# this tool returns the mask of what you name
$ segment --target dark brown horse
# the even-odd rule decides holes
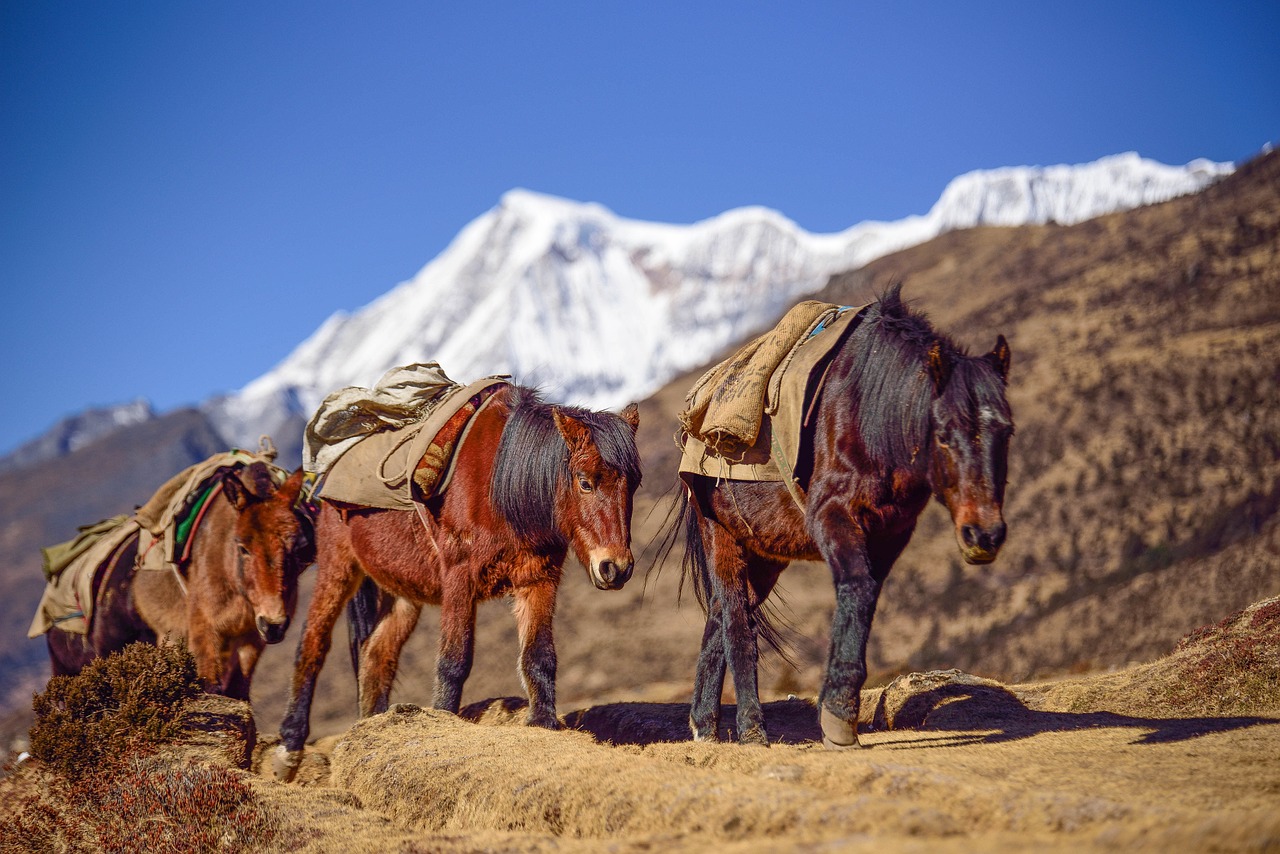
[[[833,575],[836,599],[826,675],[820,693],[820,721],[827,748],[856,747],[860,692],[866,677],[866,645],[881,586],[912,535],[918,517],[932,495],[951,511],[962,555],[972,565],[992,562],[1006,537],[1002,509],[1012,417],[1005,393],[1011,351],[1002,335],[990,353],[971,358],[902,302],[897,285],[866,311],[833,356],[818,396],[812,447],[795,472],[808,489],[803,512],[782,483],[730,481],[689,474],[672,535],[683,525],[686,539],[684,566],[707,613],[689,720],[696,740],[716,740],[726,663],[732,671],[737,701],[737,733],[739,742],[768,744],[757,686],[758,637],[777,643],[777,632],[762,607],[783,570],[794,560],[825,560]]]
[[[359,648],[359,701],[362,716],[386,710],[400,652],[425,603],[441,606],[441,631],[433,705],[457,713],[463,685],[472,667],[477,602],[510,594],[521,644],[519,671],[529,696],[528,724],[556,729],[555,694],[556,656],[552,632],[553,614],[564,561],[571,548],[599,590],[620,589],[631,576],[630,523],[634,494],[640,483],[640,462],[635,443],[639,409],[633,404],[618,415],[544,403],[533,390],[510,386],[499,391],[475,417],[468,437],[457,453],[450,485],[419,512],[369,508],[323,501],[317,521],[317,580],[297,658],[290,702],[281,727],[282,742],[274,763],[277,777],[291,779],[302,757],[315,683],[329,649],[332,630],[344,606],[368,577],[380,588],[382,605],[365,625],[354,624],[354,646]]]
[[[298,576],[314,559],[309,520],[297,505],[303,475],[300,469],[279,486],[266,464],[255,462],[239,469],[220,469],[216,491],[192,536],[190,558],[183,578],[161,570],[134,570],[139,540],[136,535],[121,545],[106,563],[95,584],[95,604],[89,634],[81,635],[50,628],[47,639],[54,675],[75,674],[92,659],[105,656],[134,641],[185,640],[196,661],[198,674],[207,690],[247,701],[254,668],[265,645],[282,641],[296,606]]]

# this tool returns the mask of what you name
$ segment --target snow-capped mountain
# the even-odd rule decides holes
[[[775,211],[758,207],[738,209],[688,226],[627,220],[600,206],[515,190],[463,229],[451,244],[416,275],[354,314],[336,313],[281,363],[237,393],[207,402],[204,410],[227,439],[244,445],[310,414],[327,394],[347,385],[371,386],[389,367],[436,360],[458,382],[500,372],[544,387],[552,398],[602,408],[642,398],[682,372],[704,364],[723,349],[771,323],[794,301],[821,288],[831,274],[859,267],[876,258],[960,227],[1056,222],[1067,224],[1196,191],[1233,170],[1233,165],[1197,160],[1183,166],[1165,166],[1129,152],[1079,166],[1025,167],[973,172],[953,180],[929,213],[892,222],[863,222],[837,234],[810,234]]]

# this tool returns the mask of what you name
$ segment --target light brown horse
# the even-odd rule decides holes
[[[192,536],[191,553],[183,579],[170,572],[134,569],[139,540],[133,536],[109,558],[96,584],[94,610],[89,635],[79,635],[53,628],[46,634],[54,675],[75,674],[92,659],[105,656],[131,643],[186,640],[196,661],[198,674],[207,690],[247,701],[253,672],[264,645],[282,640],[296,607],[298,575],[315,558],[309,518],[297,505],[303,476],[300,469],[279,486],[267,464],[256,462],[240,468],[219,470],[216,491]]]
[[[635,441],[639,412],[633,403],[618,415],[544,403],[533,390],[511,385],[498,392],[476,416],[467,439],[457,453],[450,486],[419,512],[368,508],[323,501],[316,525],[318,579],[297,656],[291,695],[274,764],[277,777],[288,780],[295,774],[309,730],[309,713],[316,682],[331,641],[331,632],[345,604],[355,595],[353,643],[360,652],[358,671],[361,715],[386,710],[400,652],[426,603],[441,606],[441,631],[433,705],[457,713],[463,685],[472,667],[477,602],[505,595],[512,596],[521,647],[519,671],[529,696],[528,724],[556,729],[555,694],[556,655],[551,626],[563,562],[571,548],[599,590],[620,589],[631,576],[630,522],[634,495],[642,477]],[[382,591],[361,584],[367,576]]]

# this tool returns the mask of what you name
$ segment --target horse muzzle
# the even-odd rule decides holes
[[[274,644],[283,640],[290,622],[288,617],[276,620],[272,620],[260,615],[256,619],[256,628],[261,638],[268,644]]]
[[[593,583],[598,590],[614,590],[621,589],[631,577],[633,571],[634,563],[630,557],[623,559],[616,559],[611,557],[591,561],[590,573]]]
[[[989,564],[995,560],[1006,537],[1007,528],[1003,520],[989,526],[966,524],[959,526],[958,535],[962,554],[966,562],[973,565]]]

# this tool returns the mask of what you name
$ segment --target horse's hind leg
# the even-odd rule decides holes
[[[726,669],[725,650],[726,641],[723,627],[721,602],[719,596],[713,596],[708,604],[708,613],[695,675],[694,692],[690,709],[690,727],[695,741],[718,741],[722,693]]]
[[[363,576],[349,555],[339,554],[318,565],[316,584],[297,652],[289,701],[280,729],[281,743],[272,762],[276,778],[286,782],[292,779],[302,758],[303,747],[309,732],[309,714],[317,679],[331,644],[332,632],[347,600],[351,597]]]
[[[732,533],[717,523],[708,525],[711,539],[714,570],[711,574],[713,594],[721,603],[726,658],[733,675],[737,706],[738,741],[742,743],[767,745],[768,741],[759,697],[757,672],[758,658],[757,630],[747,561],[742,548]]]
[[[420,617],[421,605],[404,598],[397,597],[388,611],[378,622],[361,649],[358,675],[360,715],[366,717],[386,711],[402,648],[414,629]]]

